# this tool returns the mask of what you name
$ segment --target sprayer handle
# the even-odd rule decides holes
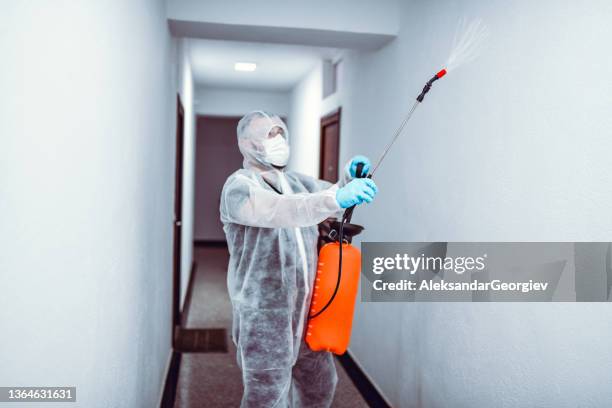
[[[372,174],[367,174],[367,175],[362,173],[364,165],[363,163],[359,163],[357,164],[356,173],[356,178],[367,178],[371,179],[372,178]]]
[[[355,178],[365,178],[366,176],[367,175],[363,174],[363,163],[357,163],[357,167],[355,170]]]
[[[363,170],[364,164],[362,163],[358,163],[356,167],[356,178],[371,178],[371,174],[369,175],[363,174]],[[343,218],[347,221],[345,222],[350,223],[353,214],[354,208],[355,210],[356,205],[354,205],[346,209]]]
[[[364,163],[360,162],[358,162],[356,168],[356,178],[361,178],[363,177],[362,172],[363,171]]]

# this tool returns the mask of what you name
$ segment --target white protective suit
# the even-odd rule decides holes
[[[232,337],[237,349],[237,360],[242,370],[244,389],[241,407],[330,407],[338,378],[332,356],[329,352],[312,352],[303,341],[317,262],[317,224],[331,216],[339,216],[342,211],[335,197],[338,188],[351,180],[347,173],[337,185],[294,172],[276,168],[265,161],[262,142],[274,126],[281,127],[287,139],[289,132],[280,117],[256,110],[242,118],[237,127],[239,148],[244,157],[243,167],[228,178],[222,190],[220,213],[230,253],[227,282],[233,309],[233,324]]]

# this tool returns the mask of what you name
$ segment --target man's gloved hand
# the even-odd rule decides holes
[[[370,160],[366,157],[361,155],[357,155],[352,158],[347,166],[347,172],[352,178],[356,178],[356,170],[359,163],[363,163],[362,177],[365,177],[369,172],[371,165]]]
[[[377,192],[377,187],[372,179],[364,178],[359,178],[353,180],[344,186],[338,189],[336,193],[336,199],[341,208],[348,208],[354,205],[361,204],[364,202],[368,203],[372,202]]]

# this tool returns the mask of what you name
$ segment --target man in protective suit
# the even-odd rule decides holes
[[[317,262],[317,225],[328,217],[339,215],[343,208],[372,201],[378,189],[372,179],[354,178],[357,165],[362,162],[366,173],[371,163],[364,156],[357,156],[348,163],[339,183],[333,184],[285,169],[290,155],[287,126],[279,117],[262,111],[256,111],[243,116],[237,127],[239,149],[244,157],[243,166],[226,180],[221,196],[220,213],[230,253],[227,283],[233,309],[232,337],[237,349],[237,360],[242,371],[244,388],[241,407],[330,407],[337,382],[337,376],[331,352],[312,352],[304,342],[304,328],[307,317]]]

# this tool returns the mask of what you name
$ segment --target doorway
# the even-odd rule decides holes
[[[194,240],[196,245],[220,244],[225,242],[225,235],[220,218],[219,210],[221,191],[226,180],[231,174],[243,166],[243,157],[239,150],[237,142],[236,131],[240,117],[227,117],[204,115],[199,115],[196,120],[195,186],[194,223]]]
[[[321,134],[320,147],[320,161],[319,178],[335,184],[338,180],[339,154],[340,120],[341,110],[340,108],[335,112],[326,116],[321,119],[320,134]]]
[[[175,176],[174,210],[173,231],[173,262],[172,295],[172,346],[175,346],[177,328],[180,327],[181,322],[180,299],[181,259],[182,208],[183,163],[184,129],[184,108],[179,95],[177,93],[176,130],[176,143]]]

